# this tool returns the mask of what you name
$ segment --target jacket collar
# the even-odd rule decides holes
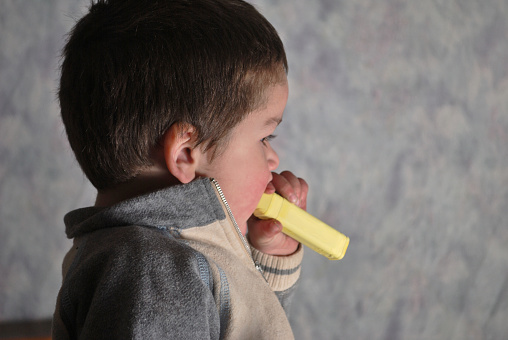
[[[202,178],[186,184],[169,187],[161,190],[127,200],[107,208],[93,207],[82,208],[69,212],[64,218],[67,237],[72,238],[101,229],[131,225],[154,227],[177,227],[183,229],[199,226],[204,226],[218,220],[222,220],[226,218],[222,205],[216,194],[213,186],[208,178]]]

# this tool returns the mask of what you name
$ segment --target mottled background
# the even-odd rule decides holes
[[[278,29],[287,49],[290,66],[290,99],[275,144],[281,158],[281,170],[288,168],[307,179],[311,186],[308,210],[351,237],[351,245],[343,261],[330,261],[307,250],[298,297],[294,301],[291,320],[297,339],[508,339],[508,0],[423,0],[417,1],[259,0],[254,3]],[[93,203],[94,191],[81,174],[66,141],[55,96],[59,58],[65,34],[84,10],[87,0],[3,0],[0,19],[0,321],[50,318],[60,282],[60,263],[71,242],[65,239],[62,217],[67,210]]]

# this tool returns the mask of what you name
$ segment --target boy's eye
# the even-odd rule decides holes
[[[274,134],[270,135],[261,139],[261,142],[264,144],[271,141],[272,140],[276,137],[276,135],[272,135]]]

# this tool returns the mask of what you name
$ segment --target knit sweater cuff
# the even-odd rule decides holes
[[[296,252],[291,255],[285,256],[279,256],[269,255],[261,252],[251,246],[252,255],[254,260],[261,266],[264,276],[273,290],[276,291],[283,291],[292,287],[297,281],[300,275],[301,269],[301,264],[303,257],[303,246],[300,244]]]

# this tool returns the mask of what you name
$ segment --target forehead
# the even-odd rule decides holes
[[[283,83],[269,86],[265,91],[266,100],[263,105],[258,108],[250,113],[247,117],[253,119],[260,121],[264,126],[277,126],[282,120],[283,113],[287,102],[288,96],[288,86],[287,81]]]
[[[253,136],[260,138],[267,137],[263,134],[271,134],[276,127],[281,123],[285,106],[288,98],[288,88],[287,83],[269,86],[266,90],[266,95],[267,99],[263,105],[246,115],[244,119],[235,126],[230,132],[223,146],[222,150],[227,149],[233,140],[237,140],[246,138],[249,139]]]
[[[253,141],[259,140],[273,133],[278,124],[282,121],[283,113],[287,98],[284,94],[288,90],[281,89],[269,90],[273,91],[270,95],[266,105],[251,112],[238,124],[232,130],[225,148],[226,150],[232,145],[237,147],[245,142],[250,143]]]

